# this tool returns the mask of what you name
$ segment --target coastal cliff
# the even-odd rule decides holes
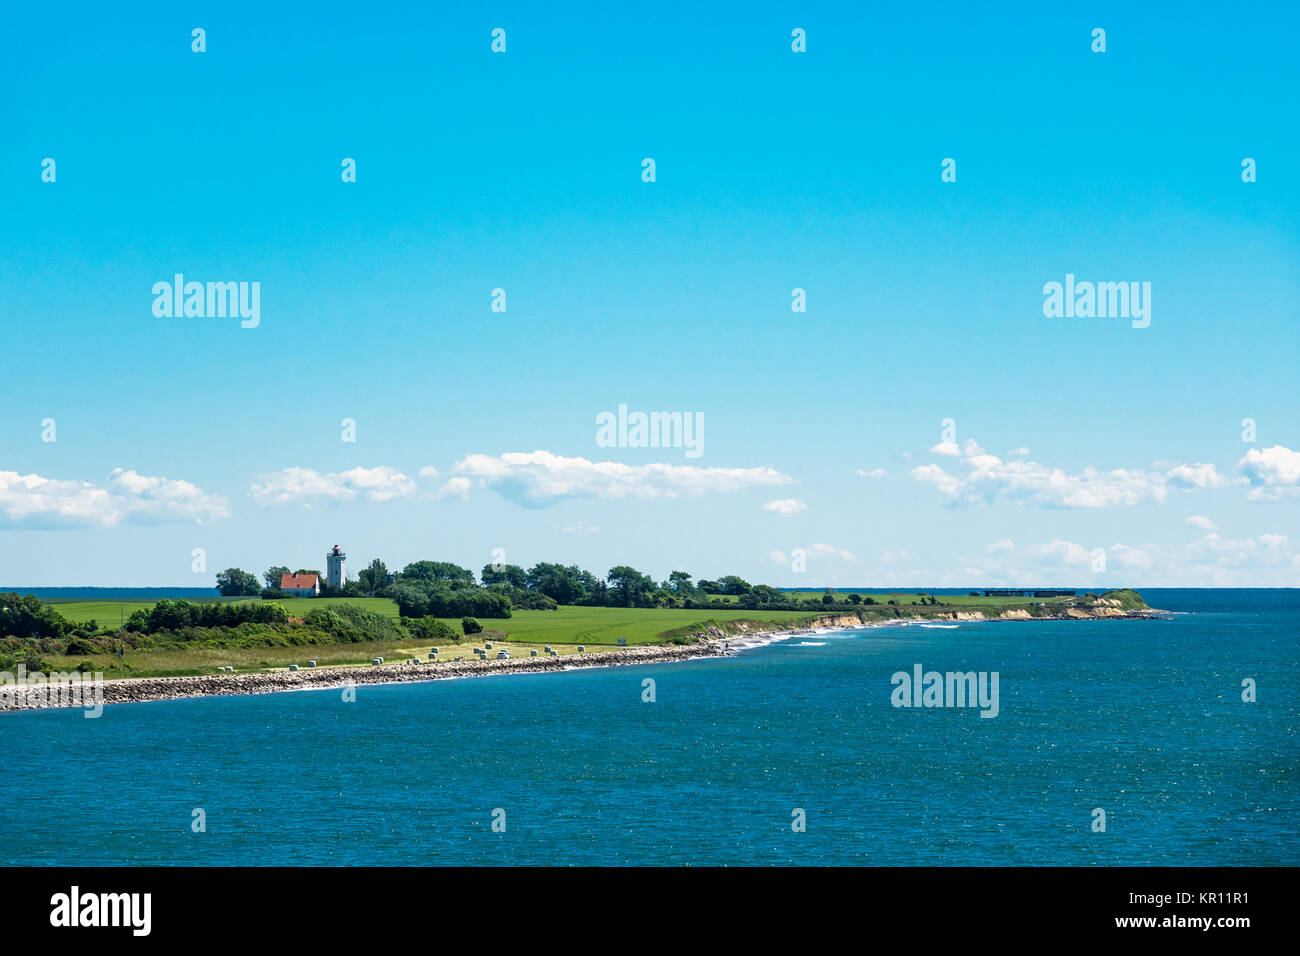
[[[806,629],[875,626],[914,622],[1018,620],[1148,619],[1163,615],[1149,607],[1137,592],[1129,590],[1107,592],[1099,596],[1085,596],[1074,602],[1033,602],[998,608],[963,608],[951,605],[865,605],[850,612],[840,611],[812,617],[799,626]],[[680,635],[678,639],[721,640],[739,635],[752,635],[772,631],[772,625],[750,621],[707,622]]]

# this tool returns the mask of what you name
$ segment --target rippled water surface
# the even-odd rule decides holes
[[[1295,591],[1150,591],[1149,602],[1181,613],[1169,621],[995,622],[941,629],[912,626],[798,637],[729,659],[361,688],[352,704],[334,690],[109,706],[96,721],[76,711],[0,714],[0,860],[10,864],[268,864],[1296,864],[1300,811],[1297,798],[1299,597]],[[976,709],[902,709],[891,706],[891,675],[920,663],[926,670],[999,672],[999,715],[983,720]],[[1258,702],[1242,703],[1244,678],[1257,681]],[[1094,807],[1106,811],[1106,832],[1092,831]],[[657,701],[642,702],[644,678],[654,678]],[[796,807],[807,815],[806,833],[791,830]],[[191,831],[196,807],[206,814],[206,832]],[[491,828],[496,809],[504,811],[505,833]]]

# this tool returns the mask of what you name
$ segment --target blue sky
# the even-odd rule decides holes
[[[0,313],[6,414],[0,420],[0,581],[12,585],[197,585],[222,567],[319,566],[328,545],[343,544],[352,563],[442,558],[480,569],[500,547],[512,563],[632,564],[661,578],[674,568],[785,585],[1300,585],[1299,197],[1294,175],[1297,12],[1286,7],[1219,5],[870,9],[848,4],[657,5],[648,9],[541,5],[389,13],[353,6],[153,5],[111,15],[96,6],[14,10],[0,43],[4,138],[0,153]],[[703,453],[597,445],[596,414],[622,405],[703,415]],[[154,316],[152,286],[179,271],[191,280],[260,282],[260,320]],[[1151,322],[1043,316],[1044,283],[1079,280],[1151,282]],[[206,29],[207,52],[191,52],[191,28]],[[342,158],[357,160],[357,182],[341,182]],[[791,312],[791,289],[806,289],[807,312]],[[793,28],[807,30],[807,53],[791,52]],[[506,29],[506,53],[489,50],[494,27]],[[957,160],[957,182],[940,182],[944,158]],[[1257,161],[1258,182],[1241,181],[1244,157]],[[506,289],[506,312],[491,311],[492,289]],[[656,160],[656,182],[642,182],[642,158]],[[356,442],[341,441],[343,418],[356,420]],[[1106,29],[1106,52],[1090,50],[1095,27]],[[44,158],[56,160],[56,182],[41,181]],[[192,549],[204,548],[206,572],[192,572]]]

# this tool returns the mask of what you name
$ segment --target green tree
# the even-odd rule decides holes
[[[537,591],[548,596],[561,605],[570,605],[579,603],[593,591],[595,586],[595,577],[575,566],[567,567],[553,563],[540,562],[527,572],[525,583],[527,589]]]
[[[358,582],[361,588],[366,594],[371,595],[387,586],[389,573],[385,563],[381,560],[376,558],[358,574]]]
[[[644,607],[653,606],[653,594],[655,590],[655,584],[652,578],[628,566],[616,566],[608,571],[607,580],[610,591],[612,604],[625,607]]]
[[[216,574],[217,591],[224,596],[254,596],[259,594],[261,589],[257,576],[237,568],[229,568]]]
[[[453,587],[464,586],[474,586],[476,582],[472,571],[449,562],[440,562],[421,560],[407,565],[398,576],[399,580],[433,583],[444,583]]]
[[[0,594],[0,636],[11,636],[24,638],[35,637],[39,638],[58,637],[71,628],[70,624],[50,606],[45,604],[33,595],[20,595],[15,592]]]
[[[683,596],[694,593],[696,589],[692,581],[692,575],[686,571],[675,570],[670,573],[667,585],[673,591]]]
[[[507,585],[512,588],[523,590],[527,587],[528,574],[522,566],[508,564],[504,565],[489,564],[484,566],[480,574],[480,579],[485,587],[501,584]]]
[[[728,575],[718,579],[718,584],[721,589],[721,593],[728,595],[739,595],[752,592],[752,586],[740,577],[733,575]]]
[[[283,576],[291,573],[289,568],[284,566],[273,566],[263,573],[262,577],[265,583],[266,588],[278,590]]]

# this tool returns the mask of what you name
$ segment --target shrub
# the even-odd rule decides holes
[[[342,625],[342,618],[330,608],[321,607],[312,609],[305,614],[303,618],[304,624],[330,631],[336,630]]]
[[[397,640],[405,637],[399,625],[383,614],[362,607],[342,604],[335,606],[332,610],[342,621],[344,626],[361,634],[363,640]]]
[[[78,655],[86,655],[95,653],[95,648],[90,645],[87,641],[80,637],[74,637],[68,643],[65,649],[64,653],[69,656]]]
[[[425,617],[406,620],[406,627],[413,637],[419,641],[433,643],[447,643],[454,642],[457,636],[453,628],[444,622],[432,617]]]
[[[481,632],[483,629],[482,625],[473,617],[464,617],[461,623],[463,634],[468,635]]]

